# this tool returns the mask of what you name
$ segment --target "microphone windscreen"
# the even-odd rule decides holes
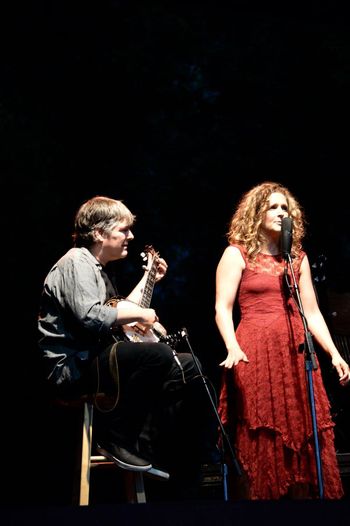
[[[290,217],[286,217],[282,219],[281,232],[281,249],[282,255],[286,260],[290,254],[292,245],[292,237],[293,223],[293,219]]]

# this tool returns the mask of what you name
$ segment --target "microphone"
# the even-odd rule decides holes
[[[293,219],[290,217],[285,217],[282,219],[281,230],[281,251],[284,259],[288,260],[290,256],[292,241]]]

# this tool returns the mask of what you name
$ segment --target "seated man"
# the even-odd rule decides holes
[[[117,301],[118,292],[107,273],[108,263],[125,258],[128,253],[128,243],[135,238],[131,230],[135,217],[121,201],[97,195],[83,204],[76,213],[73,237],[74,246],[53,265],[44,282],[38,324],[40,336],[39,347],[43,362],[47,384],[53,396],[67,398],[103,392],[116,398],[109,410],[97,411],[95,427],[99,452],[116,463],[121,468],[138,471],[148,471],[152,466],[154,448],[158,449],[165,468],[174,466],[174,450],[170,442],[168,456],[163,454],[167,447],[162,437],[167,437],[173,441],[172,430],[176,429],[176,436],[188,445],[176,462],[186,464],[186,469],[199,466],[206,451],[216,443],[216,427],[192,353],[175,354],[173,349],[161,339],[162,329],[155,310],[149,307],[153,285],[163,278],[167,270],[166,261],[150,250],[142,278],[125,300]]]

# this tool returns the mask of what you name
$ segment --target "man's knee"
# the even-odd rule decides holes
[[[189,379],[193,378],[199,375],[201,369],[201,365],[197,357],[194,358],[191,353],[181,353],[177,355],[177,356],[180,362],[186,378]]]
[[[161,368],[169,371],[173,363],[173,352],[171,348],[165,343],[160,342],[158,343],[153,343],[149,345],[146,351],[149,362]]]

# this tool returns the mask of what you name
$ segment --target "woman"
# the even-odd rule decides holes
[[[280,241],[283,217],[291,217],[293,221],[293,237],[291,249],[292,263],[308,328],[316,342],[329,356],[343,386],[349,382],[349,367],[336,348],[317,303],[308,259],[301,246],[304,233],[304,218],[300,205],[287,188],[275,182],[263,182],[244,194],[231,220],[228,233],[229,246],[225,249],[217,267],[216,286],[216,323],[227,350],[227,356],[220,365],[224,368],[219,404],[219,413],[223,423],[230,432],[235,431],[234,442],[246,483],[245,498],[256,499],[278,499],[282,497],[317,497],[319,492],[315,459],[315,447],[308,393],[308,387],[303,346],[305,338],[304,326],[296,302],[285,283],[285,262],[281,254]],[[329,402],[322,380],[320,368],[312,371],[325,498],[341,498],[343,494],[334,445],[334,434]],[[235,331],[232,313],[237,298],[240,320]],[[287,275],[292,280],[290,268]]]

